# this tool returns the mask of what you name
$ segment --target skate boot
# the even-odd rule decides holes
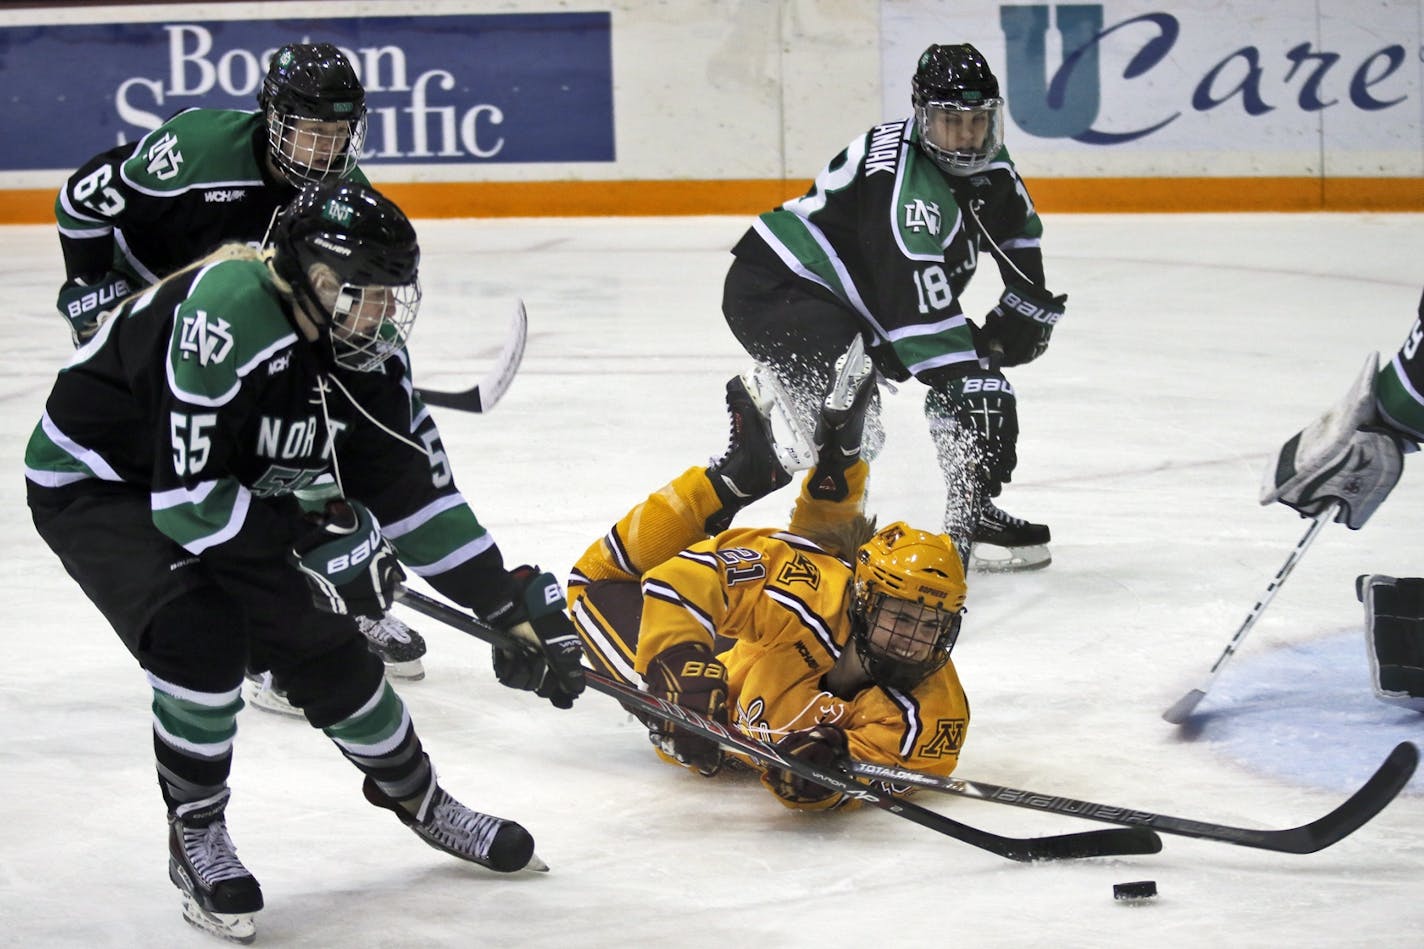
[[[1006,513],[989,500],[985,500],[972,539],[970,554],[970,567],[981,572],[1009,572],[1041,569],[1051,563],[1051,555],[1047,547],[1052,535],[1047,525],[1033,523]]]
[[[246,675],[244,697],[248,704],[265,712],[300,719],[305,717],[301,709],[291,704],[288,700],[285,692],[274,685],[270,672],[257,673],[249,671]]]
[[[413,681],[423,679],[425,675],[421,658],[426,652],[426,644],[422,637],[403,622],[388,613],[379,619],[357,617],[358,627],[367,640],[369,649],[383,660],[387,678]]]
[[[259,884],[238,858],[225,824],[224,809],[231,793],[225,788],[219,795],[200,801],[181,805],[169,817],[169,877],[182,893],[184,919],[198,929],[234,942],[251,943],[257,934],[252,916],[264,906]]]
[[[1382,702],[1424,712],[1424,578],[1399,578],[1383,575],[1366,575],[1356,578],[1356,594],[1365,607],[1365,633],[1374,695]]]
[[[388,797],[368,775],[363,785],[363,793],[370,803],[393,812],[402,822],[431,847],[498,872],[509,873],[524,869],[547,871],[548,867],[534,852],[534,840],[527,830],[517,823],[471,810],[453,798],[434,782],[426,798],[404,802]]]
[[[731,434],[727,451],[708,465],[707,474],[723,507],[707,519],[704,528],[710,535],[728,529],[734,515],[747,505],[790,483],[791,475],[779,458],[768,412],[772,398],[754,374],[744,374],[729,380],[726,386],[726,403],[731,422]]]
[[[823,401],[814,437],[817,454],[814,477],[809,486],[810,495],[818,499],[836,501],[843,500],[850,493],[844,473],[861,458],[867,410],[874,392],[875,369],[869,357],[865,355],[863,339],[857,335],[847,351],[835,364],[835,376],[830,390]]]

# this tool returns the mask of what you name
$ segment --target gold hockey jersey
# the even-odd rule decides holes
[[[636,684],[654,655],[681,641],[701,641],[713,647],[728,670],[729,717],[745,733],[768,743],[823,722],[843,728],[853,758],[946,776],[955,768],[969,722],[969,708],[952,661],[909,693],[867,685],[852,696],[836,696],[824,688],[823,678],[846,648],[851,632],[849,612],[853,574],[850,564],[803,535],[821,536],[825,527],[858,513],[867,469],[861,462],[851,470],[852,497],[836,503],[813,500],[803,487],[788,529],[733,528],[708,539],[700,527],[719,504],[702,468],[692,468],[632,510],[578,562],[569,584],[573,615],[593,666]],[[627,596],[634,581],[640,581],[641,598]]]

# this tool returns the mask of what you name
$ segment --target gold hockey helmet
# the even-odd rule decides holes
[[[967,589],[963,567],[954,543],[947,536],[914,529],[902,521],[883,527],[856,551],[854,568],[853,637],[861,661],[869,677],[883,687],[909,691],[945,664],[958,636]]]

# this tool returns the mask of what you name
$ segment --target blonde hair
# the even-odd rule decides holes
[[[290,298],[294,295],[290,284],[278,275],[273,266],[274,248],[255,248],[246,243],[232,242],[220,246],[205,256],[186,265],[152,284],[138,288],[127,299],[133,299],[144,293],[165,285],[210,264],[233,260],[264,261],[278,293]],[[104,312],[96,322],[96,326],[108,320],[119,307]]]
[[[846,560],[853,559],[855,551],[868,542],[875,532],[876,520],[874,516],[868,518],[862,513],[857,513],[851,519],[820,524],[801,531],[802,535],[834,555]]]

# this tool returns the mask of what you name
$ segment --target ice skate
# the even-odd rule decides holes
[[[835,377],[821,407],[814,438],[817,454],[815,473],[808,489],[813,497],[835,501],[845,498],[849,492],[844,473],[861,458],[867,410],[874,392],[875,371],[872,361],[864,353],[863,340],[857,335],[848,349],[835,363]]]
[[[1047,546],[1051,539],[1050,529],[1046,525],[1033,523],[1006,513],[986,499],[973,535],[970,553],[970,568],[980,572],[1013,572],[1041,569],[1051,564],[1051,555]]]
[[[226,789],[214,797],[180,806],[169,817],[169,877],[181,893],[184,919],[195,927],[223,939],[244,944],[253,942],[256,935],[254,916],[264,905],[259,884],[238,858],[225,824],[224,812],[230,793]]]
[[[261,711],[293,718],[304,719],[303,711],[289,702],[284,691],[275,686],[270,672],[255,673],[247,672],[244,694],[246,702]]]
[[[543,872],[550,868],[534,852],[534,840],[527,830],[517,823],[471,810],[456,800],[436,784],[415,813],[401,802],[386,796],[368,775],[363,786],[363,792],[370,803],[393,812],[402,822],[431,847],[461,859],[476,863],[497,872],[510,873],[525,869]]]
[[[387,678],[413,681],[424,679],[425,673],[421,659],[426,652],[426,644],[422,637],[402,621],[388,614],[378,619],[357,616],[357,622],[361,632],[368,641],[369,649],[383,660]]]
[[[726,402],[732,428],[726,453],[709,463],[707,474],[723,507],[707,519],[705,528],[710,535],[726,529],[737,511],[791,482],[791,475],[779,452],[768,413],[775,397],[769,394],[755,373],[733,377],[726,385]]]

